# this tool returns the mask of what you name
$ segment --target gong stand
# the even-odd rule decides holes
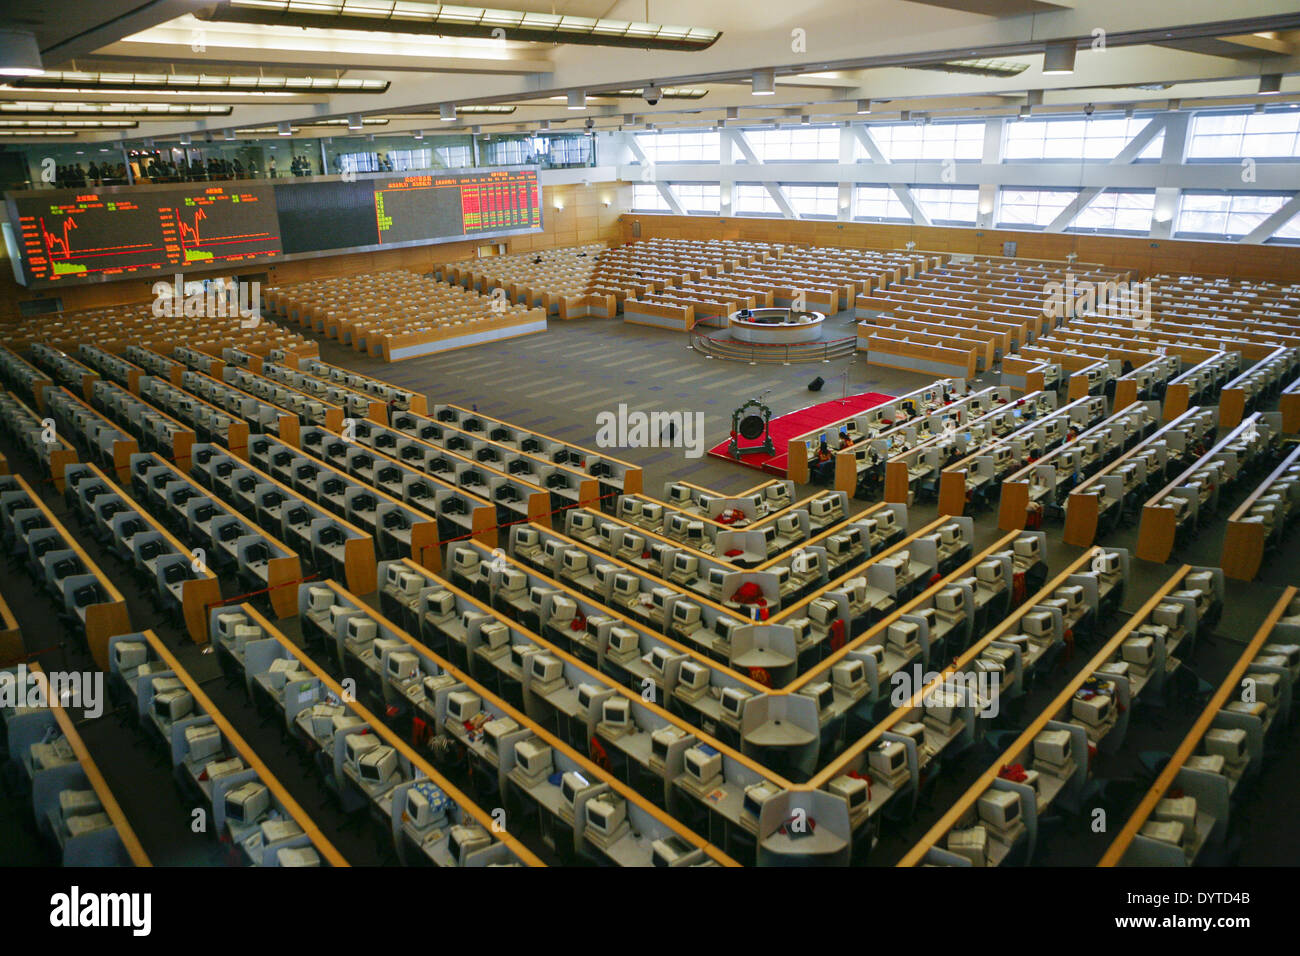
[[[767,406],[755,400],[749,400],[733,411],[732,418],[731,436],[728,451],[732,457],[738,459],[747,454],[764,453],[770,455],[775,453],[774,446],[770,434],[770,425],[771,411]],[[738,443],[739,437],[751,441],[763,437],[763,444],[751,447],[741,448]]]

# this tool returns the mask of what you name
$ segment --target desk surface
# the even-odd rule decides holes
[[[815,732],[807,730],[789,721],[771,720],[758,726],[745,735],[745,739],[753,745],[767,747],[790,746],[802,746],[814,742],[819,735]]]

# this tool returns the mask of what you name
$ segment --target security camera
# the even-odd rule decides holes
[[[1091,103],[1089,103],[1084,106],[1084,111],[1085,115],[1090,116],[1094,113],[1095,106]]]
[[[662,92],[661,88],[655,85],[647,85],[643,91],[643,99],[650,105],[656,105],[662,97]]]
[[[594,118],[588,117],[585,122],[585,127],[589,130],[594,128]]]

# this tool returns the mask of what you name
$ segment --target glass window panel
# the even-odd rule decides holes
[[[982,155],[984,124],[980,122],[961,123],[935,123],[923,124],[909,123],[873,125],[869,127],[871,135],[886,159],[892,162],[924,160],[939,161],[946,159],[979,159]],[[855,159],[870,159],[870,154],[858,140],[855,144]]]
[[[650,163],[689,162],[718,162],[720,158],[720,139],[717,131],[693,131],[689,132],[656,132],[636,134],[636,141]]]
[[[1193,235],[1198,234],[1231,237],[1240,237],[1250,232],[1285,203],[1290,197],[1279,195],[1244,193],[1197,194],[1188,192],[1183,197],[1175,231],[1175,235]]]
[[[1069,229],[1102,232],[1149,232],[1154,208],[1155,197],[1153,192],[1103,192],[1070,223]]]
[[[650,211],[669,211],[670,207],[655,184],[634,184],[633,208],[637,210]]]
[[[1056,217],[1077,195],[1075,191],[1045,190],[1003,189],[998,223],[1021,226],[1026,225],[1043,227],[1051,223]]]
[[[857,186],[854,191],[853,213],[855,218],[862,219],[900,221],[912,221],[912,215],[898,198],[892,188],[884,186]]]
[[[782,211],[763,184],[737,184],[733,191],[733,204],[736,214],[763,215],[780,215]]]
[[[1009,160],[1044,159],[1083,159],[1093,161],[1108,161],[1116,157],[1131,140],[1148,125],[1149,120],[1132,118],[1082,120],[1042,119],[1019,120],[1008,124],[1003,157]]]
[[[720,207],[720,188],[718,183],[675,183],[671,186],[685,212],[696,214],[718,214]]]
[[[1201,159],[1280,158],[1292,158],[1300,156],[1300,117],[1293,110],[1267,113],[1231,114],[1200,113],[1193,117],[1190,132],[1188,154],[1190,158]]]

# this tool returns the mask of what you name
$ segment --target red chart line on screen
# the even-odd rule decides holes
[[[273,257],[281,255],[281,245],[274,204],[252,189],[228,189],[224,187],[209,187],[199,194],[181,197],[173,206],[159,207],[160,223],[168,254],[168,261],[174,265],[207,264]]]
[[[19,216],[19,228],[23,251],[33,278],[54,282],[62,279],[160,269],[165,250],[156,229],[148,228],[150,211],[129,200],[107,199],[91,192],[57,204],[50,204],[40,213]],[[139,237],[139,241],[123,242],[123,237]]]

